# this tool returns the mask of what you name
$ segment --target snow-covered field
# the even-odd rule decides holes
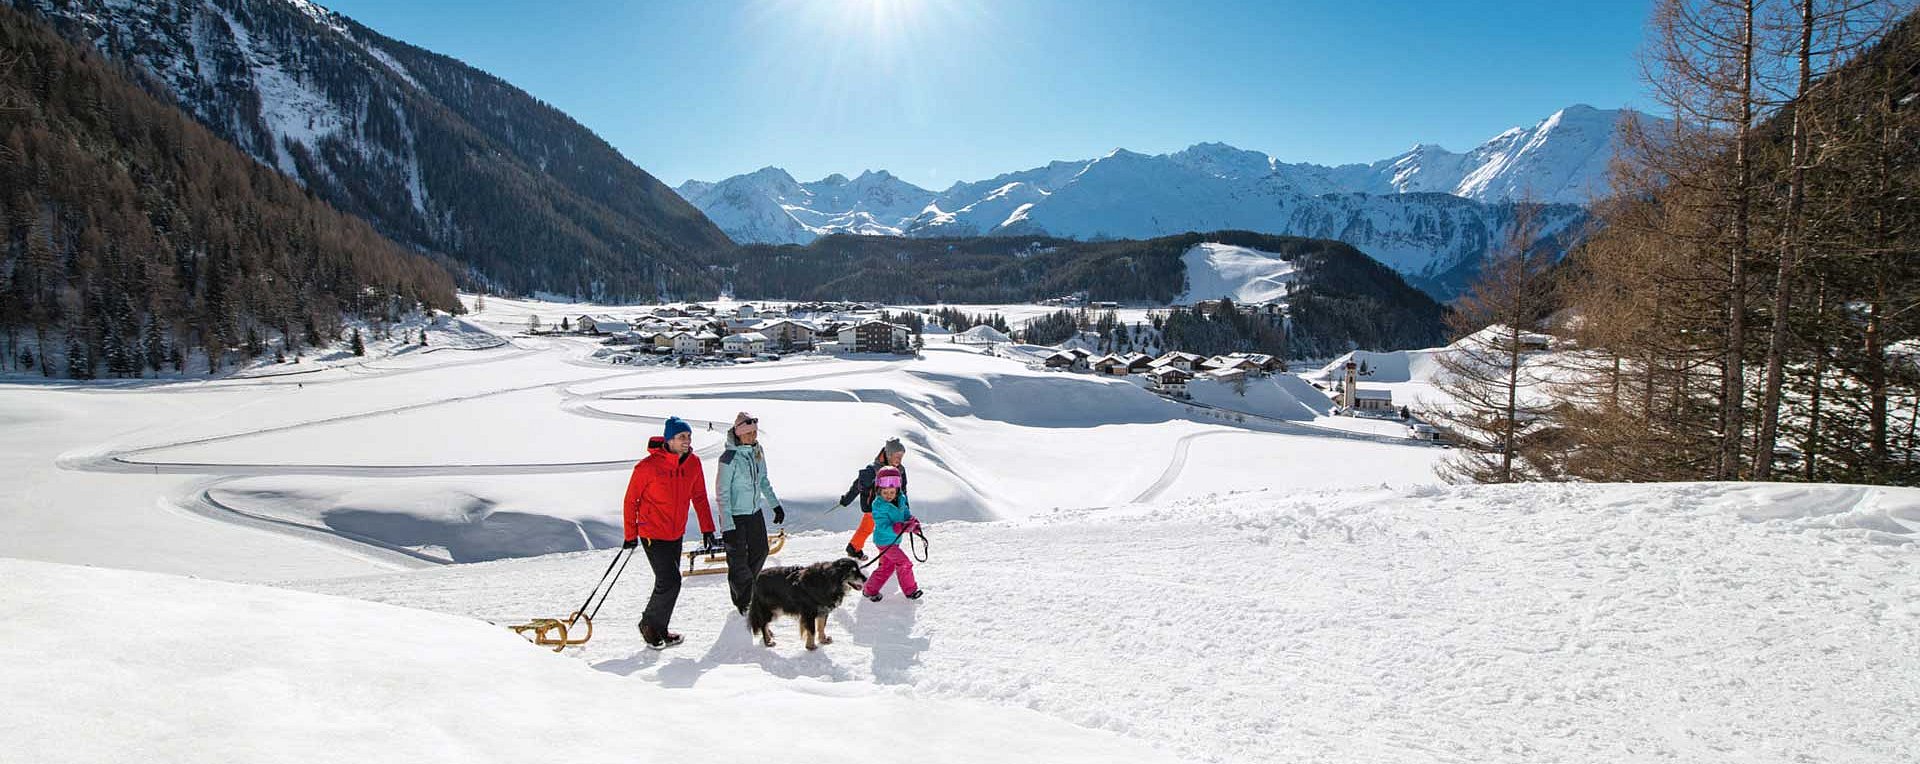
[[[1132,382],[1041,371],[961,345],[932,343],[921,359],[804,357],[737,368],[616,367],[583,361],[596,345],[568,337],[518,338],[470,352],[415,354],[284,378],[122,385],[0,385],[0,606],[0,686],[18,688],[0,708],[0,750],[28,752],[34,761],[615,760],[826,754],[964,761],[1906,761],[1920,725],[1920,572],[1915,566],[1920,492],[1900,489],[1729,485],[1441,487],[1431,471],[1445,451],[1385,435],[1331,430],[1324,395],[1296,376],[1259,381],[1246,395],[1196,385],[1197,403],[1253,411],[1248,421],[1153,396]],[[665,654],[644,650],[632,628],[649,582],[643,566],[627,570],[590,645],[555,656],[486,621],[566,615],[610,559],[626,472],[667,414],[689,419],[701,454],[714,455],[725,424],[741,409],[759,415],[771,473],[795,534],[777,564],[832,559],[858,516],[833,502],[888,436],[908,442],[916,512],[928,521],[933,555],[919,570],[928,598],[848,604],[829,622],[837,643],[808,654],[791,635],[772,651],[752,643],[715,577],[690,578],[673,622],[689,643]],[[551,319],[593,308],[491,299],[467,324],[506,337],[534,312]],[[1369,360],[1381,384],[1425,385],[1431,370],[1408,354]]]
[[[1187,276],[1187,290],[1173,302],[1180,304],[1191,304],[1197,301],[1229,297],[1237,303],[1283,302],[1296,269],[1293,263],[1281,259],[1279,255],[1245,247],[1214,243],[1200,243],[1183,254]]]

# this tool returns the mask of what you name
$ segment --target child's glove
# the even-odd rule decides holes
[[[918,533],[921,529],[921,525],[917,518],[909,518],[906,522],[901,524],[903,528],[896,532],[909,534]]]

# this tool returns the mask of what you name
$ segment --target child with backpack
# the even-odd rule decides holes
[[[870,464],[861,469],[849,489],[838,502],[840,506],[847,506],[857,500],[862,514],[859,524],[846,548],[847,557],[865,561],[864,546],[872,535],[875,525],[869,509],[877,492],[874,483],[877,472],[882,468],[891,467],[899,471],[901,483],[899,489],[903,495],[908,491],[906,469],[903,463],[905,448],[898,438],[890,438]]]
[[[923,594],[914,577],[912,560],[901,545],[907,536],[919,531],[919,521],[912,516],[907,499],[903,492],[904,476],[899,467],[885,466],[875,472],[874,485],[877,493],[871,505],[871,516],[874,524],[873,539],[880,548],[879,562],[862,590],[868,600],[877,602],[883,599],[880,590],[888,580],[898,574],[900,591],[909,599],[918,600]]]

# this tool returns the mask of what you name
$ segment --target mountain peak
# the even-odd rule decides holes
[[[768,165],[748,174],[746,177],[758,180],[780,180],[793,181],[791,175],[784,169],[776,166]]]
[[[1308,163],[1283,163],[1268,154],[1218,141],[1201,141],[1167,154],[1147,155],[1120,146],[1096,158],[1066,161],[952,185],[944,191],[924,190],[884,170],[870,168],[851,181],[838,174],[805,187],[806,195],[763,188],[795,222],[779,229],[721,206],[735,201],[703,194],[703,207],[718,220],[743,221],[729,231],[742,241],[808,241],[819,234],[877,226],[918,236],[1045,232],[1066,237],[1136,236],[1240,226],[1256,230],[1335,236],[1352,224],[1350,208],[1372,204],[1357,195],[1415,210],[1407,231],[1476,230],[1484,221],[1439,221],[1437,216],[1479,214],[1480,205],[1525,200],[1579,205],[1607,194],[1606,167],[1614,144],[1618,112],[1575,102],[1536,122],[1509,130],[1462,154],[1431,142],[1417,143],[1401,154],[1377,161],[1331,167]],[[1375,255],[1396,264],[1427,263],[1412,250],[1438,247],[1390,237],[1361,242],[1383,250]],[[1458,196],[1421,202],[1389,197],[1415,193]]]
[[[1214,141],[1195,143],[1181,153],[1215,154],[1220,153],[1237,153],[1243,150],[1223,142]]]

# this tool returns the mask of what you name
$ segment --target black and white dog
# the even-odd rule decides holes
[[[819,644],[830,644],[833,640],[825,634],[827,615],[839,606],[848,592],[861,590],[868,578],[854,559],[841,558],[803,567],[786,566],[766,568],[759,573],[754,582],[748,614],[748,627],[768,648],[776,645],[769,627],[776,616],[783,614],[797,617],[807,650],[815,650]]]

